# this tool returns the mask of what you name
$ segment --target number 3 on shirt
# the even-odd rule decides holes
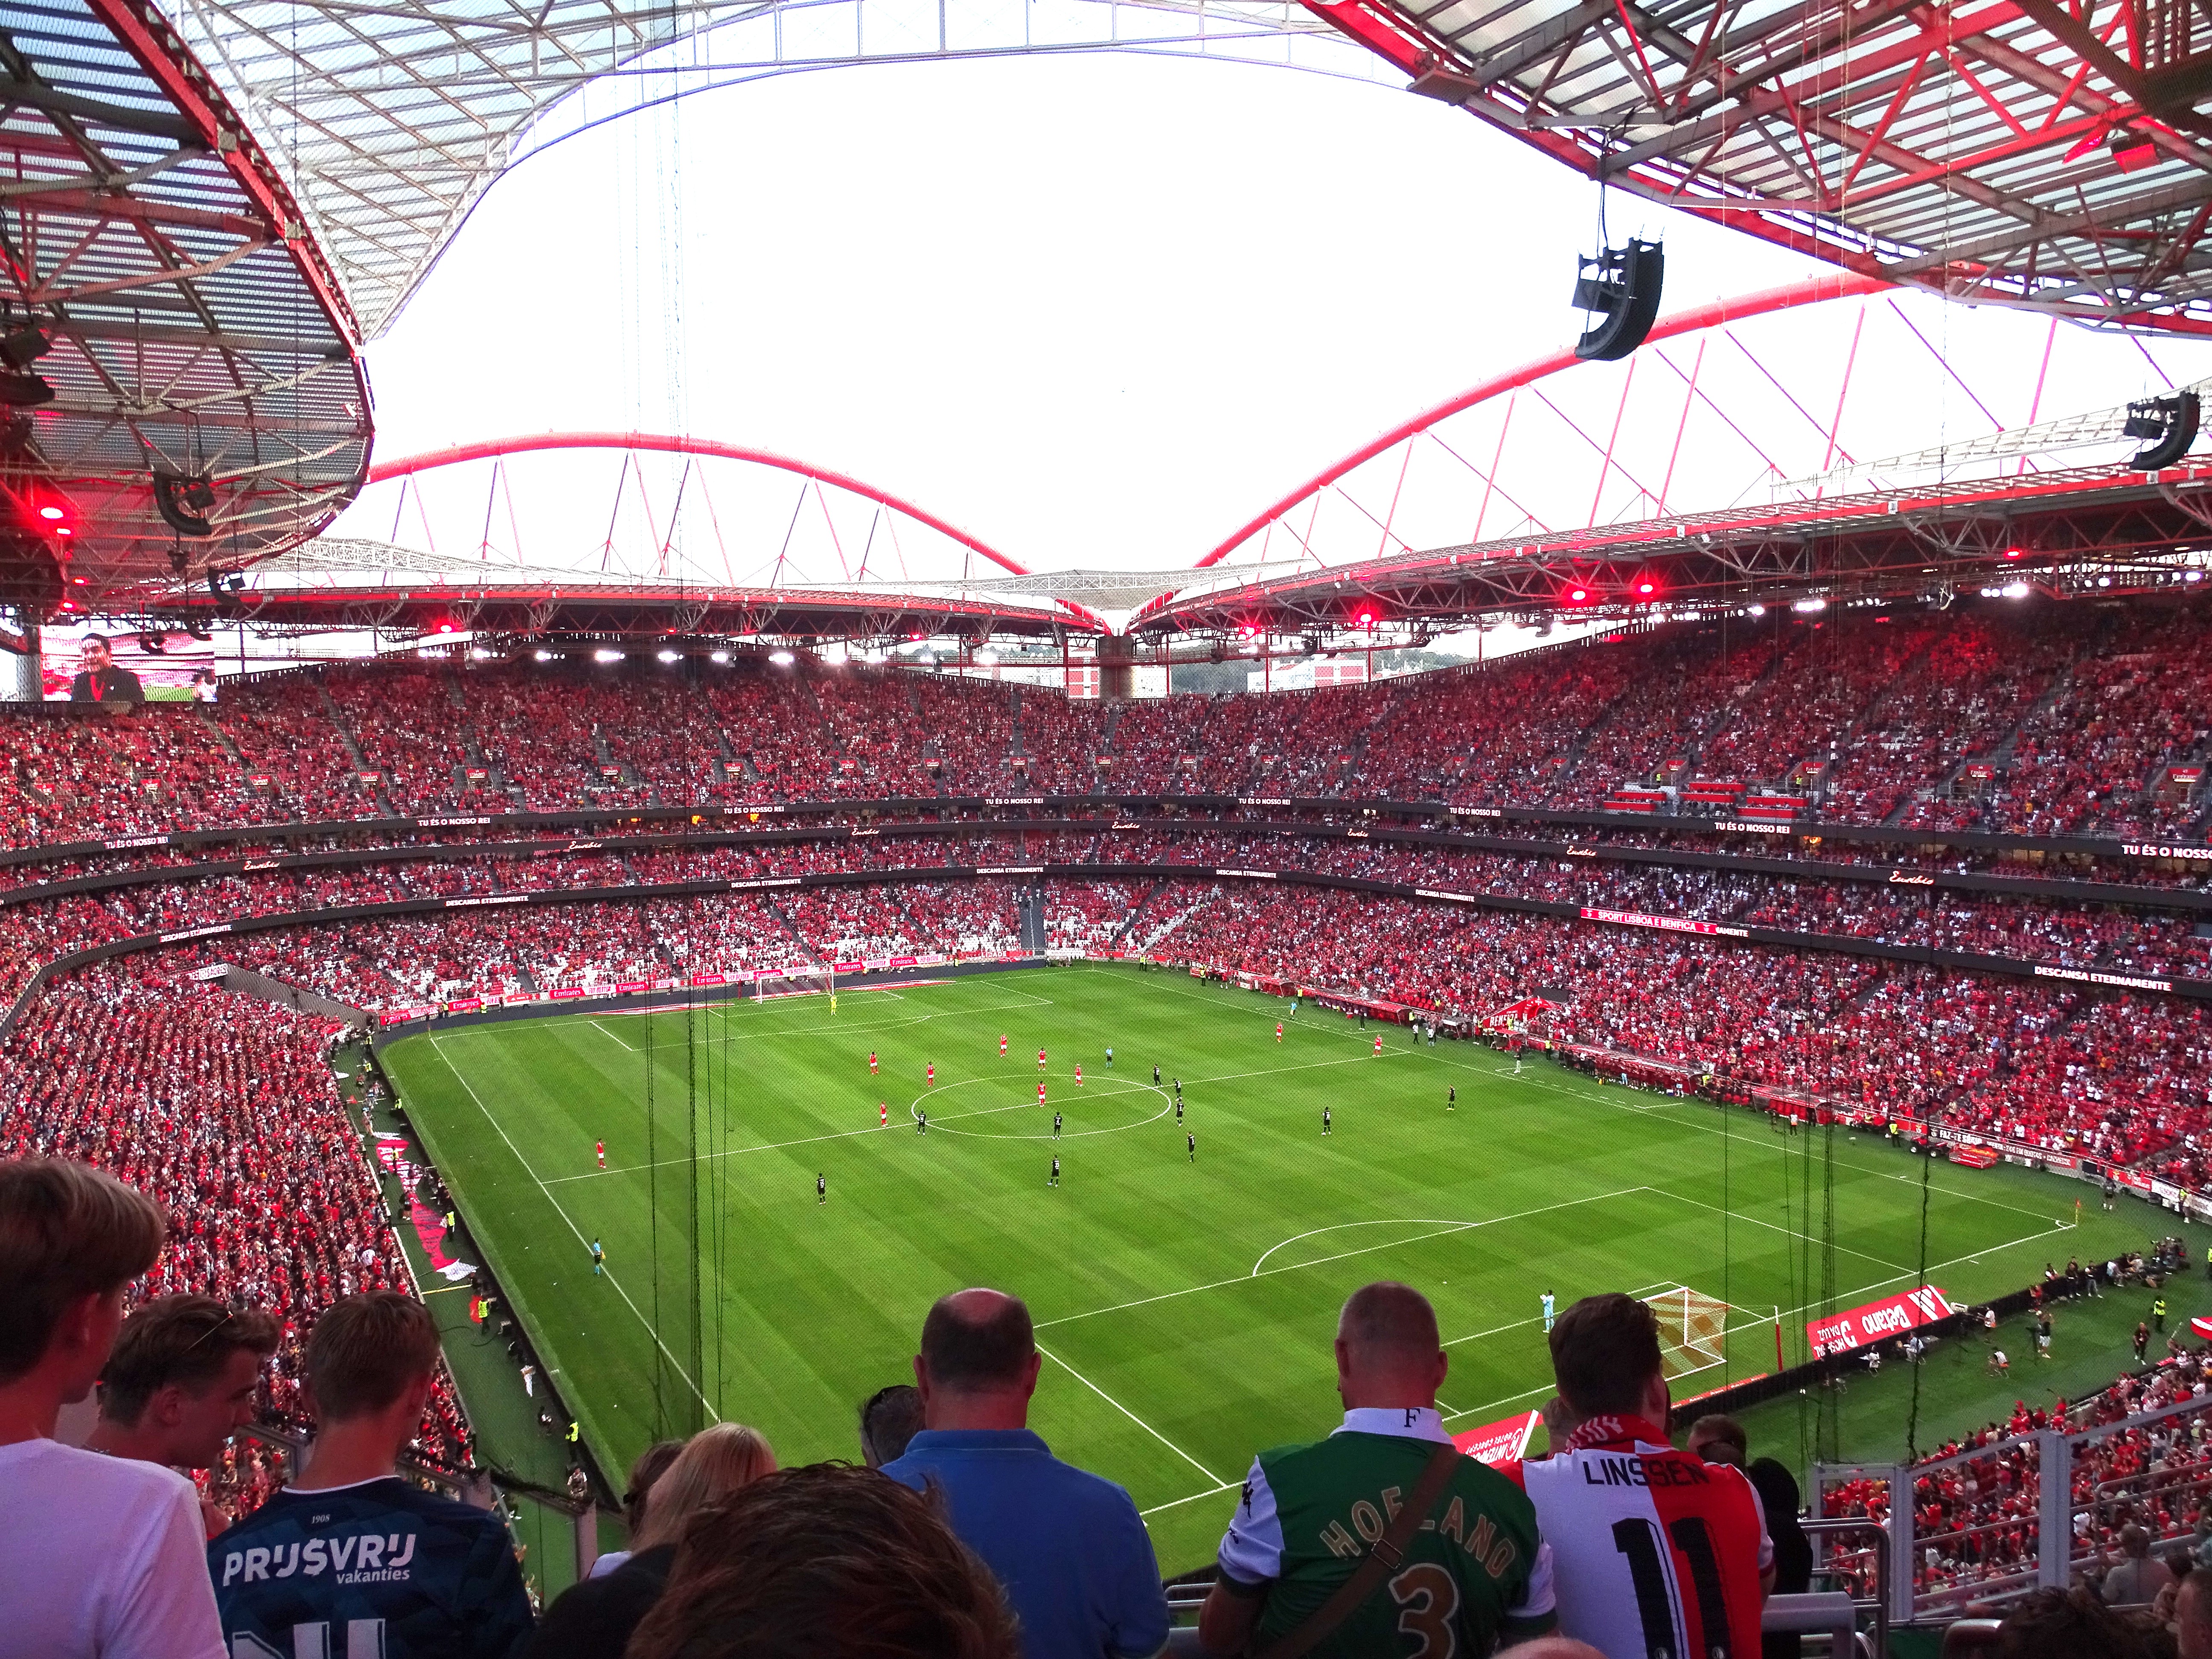
[[[1388,1582],[1388,1589],[1401,1609],[1396,1626],[1401,1633],[1417,1638],[1421,1644],[1407,1654],[1406,1659],[1454,1659],[1456,1644],[1456,1618],[1460,1600],[1459,1584],[1448,1570],[1433,1563],[1418,1563],[1405,1568]]]
[[[1627,1557],[1647,1653],[1673,1652],[1676,1645],[1675,1617],[1654,1523],[1638,1517],[1614,1522],[1612,1530],[1616,1549]],[[1704,1518],[1686,1516],[1670,1522],[1667,1534],[1690,1565],[1705,1653],[1711,1659],[1732,1659],[1733,1650],[1727,1607],[1710,1531]]]

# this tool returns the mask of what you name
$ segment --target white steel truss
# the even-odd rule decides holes
[[[787,73],[925,60],[1111,51],[1224,58],[1388,82],[1391,73],[1293,0],[692,0],[661,6],[582,0],[160,0],[178,27],[279,163],[370,337],[386,331],[486,189],[520,160],[581,126],[696,93]]]

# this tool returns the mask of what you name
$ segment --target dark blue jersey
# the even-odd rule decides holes
[[[507,1659],[530,1638],[534,1620],[507,1527],[491,1514],[387,1478],[320,1492],[283,1492],[208,1546],[223,1631],[234,1656],[283,1659],[309,1653],[333,1659]]]

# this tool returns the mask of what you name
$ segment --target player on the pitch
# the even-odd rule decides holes
[[[917,1133],[926,1133],[927,1126],[927,1110],[917,1109],[916,1113]]]
[[[1113,1052],[1110,1043],[1104,1048],[1104,1062],[1107,1067],[1111,1068],[1114,1063]]]
[[[1046,1050],[1042,1047],[1038,1052],[1038,1064],[1041,1073],[1046,1070],[1047,1058]]]
[[[1383,1048],[1382,1039],[1378,1031],[1374,1041],[1374,1054],[1378,1057],[1382,1054]]]
[[[1179,1092],[1175,1100],[1176,1120],[1179,1125],[1183,1121],[1183,1103]]]
[[[929,1085],[933,1087],[934,1080],[934,1068],[933,1062],[930,1062],[927,1067],[927,1080]]]
[[[604,1139],[595,1141],[595,1152],[599,1169],[604,1171],[606,1167]]]
[[[826,1204],[826,1175],[817,1172],[817,1205]]]
[[[1037,1103],[1041,1109],[1046,1103],[1047,1094],[1047,1084],[1041,1079],[1038,1086]]]
[[[1553,1328],[1555,1322],[1555,1299],[1553,1292],[1547,1289],[1541,1296],[1541,1307],[1544,1331],[1548,1334]]]
[[[1195,1158],[1195,1152],[1194,1132],[1187,1132],[1187,1146],[1189,1161],[1194,1164]]]
[[[999,1040],[999,1054],[1001,1059],[1006,1058],[1008,1051],[1008,1038],[1003,1033]]]
[[[1279,1043],[1284,1041],[1285,1030],[1283,1023],[1279,1020],[1275,1028],[1275,1039]]]
[[[1073,1070],[1073,1080],[1076,1086],[1081,1086],[1083,1081],[1081,1066],[1079,1061],[1075,1064]]]
[[[1156,1064],[1153,1068],[1153,1086],[1157,1088],[1160,1085],[1161,1079],[1160,1067]]]
[[[1330,1108],[1325,1103],[1322,1118],[1322,1134],[1327,1136],[1332,1133],[1332,1119]]]
[[[599,1276],[604,1270],[605,1252],[599,1238],[595,1236],[590,1245],[590,1255],[592,1264],[594,1276]]]
[[[1062,1115],[1055,1110],[1053,1123],[1053,1137],[1056,1139],[1060,1138],[1062,1125]]]
[[[1054,1154],[1051,1164],[1051,1171],[1048,1183],[1049,1187],[1056,1188],[1060,1185],[1060,1161],[1058,1154]]]
[[[868,1060],[869,1067],[872,1075],[878,1075],[878,1056],[875,1051],[871,1051]]]
[[[1448,1085],[1447,1110],[1455,1110],[1456,1092],[1455,1085]]]
[[[1182,1090],[1179,1077],[1173,1079],[1173,1085],[1176,1095],[1179,1103],[1182,1097]]]

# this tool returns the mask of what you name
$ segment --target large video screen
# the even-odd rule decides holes
[[[40,635],[43,696],[48,700],[70,700],[78,675],[85,668],[88,637],[96,635],[106,641],[112,668],[136,676],[145,698],[152,702],[190,698],[194,680],[214,667],[214,643],[177,630],[140,629],[91,623],[43,626]]]

